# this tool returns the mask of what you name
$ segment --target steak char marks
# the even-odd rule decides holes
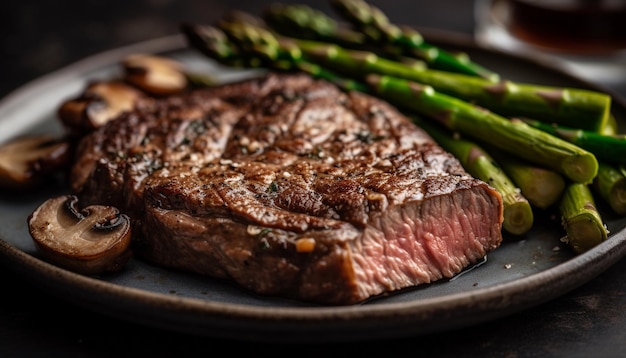
[[[331,84],[298,74],[269,74],[263,77],[192,92],[181,96],[147,100],[83,139],[72,175],[72,185],[84,205],[99,203],[117,206],[133,218],[135,226],[135,254],[158,265],[231,280],[256,293],[293,298],[316,303],[340,305],[358,303],[374,296],[451,277],[501,245],[502,202],[499,194],[487,184],[468,175],[456,159],[436,144],[428,135],[386,102],[361,93],[345,93]]]

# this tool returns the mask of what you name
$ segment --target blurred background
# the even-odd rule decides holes
[[[101,51],[179,32],[179,23],[184,22],[210,23],[230,9],[236,8],[259,13],[268,1],[243,0],[137,0],[111,1],[100,0],[20,1],[4,1],[0,15],[0,97],[29,80]],[[469,0],[387,0],[370,2],[385,9],[398,22],[471,34],[473,27],[473,2]],[[304,3],[332,13],[327,1],[293,1],[285,0],[284,3]]]
[[[129,0],[112,2],[103,0],[73,0],[43,1],[4,1],[0,17],[0,97],[28,81],[101,51],[159,37],[178,33],[180,22],[210,23],[231,9],[239,9],[258,14],[270,1],[238,0]],[[371,3],[382,9],[396,23],[475,36],[480,41],[524,55],[531,53],[541,56],[549,54],[554,49],[521,47],[500,25],[508,22],[522,36],[530,36],[527,30],[544,32],[540,34],[530,33],[537,40],[547,39],[545,31],[563,31],[571,49],[588,50],[584,44],[605,44],[605,40],[610,34],[612,43],[622,47],[619,53],[594,53],[594,57],[556,51],[564,58],[581,66],[572,69],[588,79],[601,81],[626,92],[626,9],[626,0],[585,1],[581,0],[409,0],[372,0]],[[309,4],[334,16],[327,0],[284,0],[281,2]],[[523,11],[519,17],[512,17],[507,11],[514,7]],[[565,18],[555,17],[555,10],[567,9]],[[595,71],[597,62],[602,63],[601,72]],[[537,10],[545,6],[549,11],[543,14]],[[592,14],[599,20],[585,21]],[[562,36],[556,43],[564,43]],[[581,9],[574,6],[592,6]]]

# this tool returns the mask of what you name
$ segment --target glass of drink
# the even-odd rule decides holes
[[[529,54],[559,60],[572,71],[582,77],[598,82],[626,81],[626,0],[475,0],[476,40],[481,44],[512,51],[516,53]]]

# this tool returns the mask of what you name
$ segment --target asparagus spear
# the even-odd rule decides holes
[[[484,146],[500,165],[504,171],[520,189],[522,193],[534,207],[545,209],[557,203],[563,192],[565,185],[565,180],[561,175],[554,171],[541,166],[534,165],[526,161],[521,160],[517,157],[504,152],[496,148]]]
[[[530,126],[519,120],[512,121],[472,104],[450,96],[436,92],[432,87],[420,85],[414,82],[387,76],[369,75],[366,80],[380,96],[397,105],[430,117],[434,118],[448,128],[493,145],[505,151],[534,163],[542,165],[561,173],[574,182],[591,183],[597,172],[598,162],[593,154],[573,144]]]
[[[273,3],[264,10],[262,17],[271,28],[281,34],[287,36],[305,39],[334,43],[351,48],[362,48],[366,43],[366,37],[362,32],[353,30],[341,25],[336,21],[322,12],[307,5],[297,4],[293,4]]]
[[[439,145],[459,159],[462,166],[473,176],[489,184],[501,194],[504,208],[503,229],[514,235],[523,235],[532,228],[534,219],[532,209],[529,202],[506,174],[486,151],[473,141],[454,137],[445,130],[418,118],[414,116],[414,121],[429,134]]]
[[[550,124],[536,120],[525,119],[524,121],[531,126],[551,134],[565,140],[591,152],[595,155],[598,160],[611,163],[626,164],[626,135],[621,134],[607,135],[575,128]]]
[[[613,135],[617,134],[619,130],[618,127],[617,121],[614,115],[613,114],[609,114],[607,121],[604,127],[600,133],[606,135]]]
[[[304,39],[333,44],[346,48],[372,51],[384,57],[423,68],[427,67],[426,62],[416,57],[406,56],[392,47],[385,45],[372,46],[368,41],[364,33],[344,26],[322,12],[307,5],[274,3],[264,10],[263,16],[270,28],[282,35],[300,39]]]
[[[481,78],[425,68],[421,66],[414,66],[380,57],[373,52],[349,50],[333,44],[302,40],[298,40],[298,45],[307,59],[351,76],[362,76],[369,73],[398,77],[431,86],[437,91],[475,103],[502,115],[528,117],[562,124],[591,131],[599,131],[605,127],[608,119],[611,100],[607,94],[582,89],[545,86],[507,81],[498,83],[493,83]]]
[[[608,233],[600,215],[596,208],[595,202],[590,189],[587,185],[579,183],[571,183],[566,186],[559,208],[562,219],[562,224],[566,232],[566,236],[561,240],[568,244],[575,252],[582,253],[592,248],[607,239]]]
[[[367,71],[406,78],[424,84],[433,86],[438,91],[471,101],[504,115],[532,117],[546,121],[554,121],[575,127],[595,131],[605,127],[610,105],[610,97],[605,94],[585,90],[509,82],[493,83],[491,81],[471,76],[456,76],[446,71],[435,71],[413,63],[407,68],[400,63],[395,63],[385,59],[376,57],[374,53],[367,55],[357,52],[341,52],[342,48],[362,48],[365,41],[362,37],[362,32],[356,33],[347,31],[323,13],[304,5],[293,5],[275,4],[266,9],[264,17],[272,28],[283,34],[317,41],[317,51],[314,43],[309,43],[309,54],[340,71],[347,71],[352,75],[363,73],[364,61],[369,61]],[[359,0],[339,0],[335,4],[347,16],[357,23],[371,23],[382,28],[387,33],[393,33],[401,37],[395,42],[410,42],[419,36],[414,35],[402,35],[402,30],[389,23],[384,14],[379,10]],[[389,47],[388,43],[375,43],[376,53],[384,53]],[[321,47],[333,43],[342,46],[332,47]]]
[[[259,57],[249,52],[244,53],[230,42],[226,34],[218,28],[211,26],[203,26],[184,23],[181,26],[181,30],[190,45],[203,54],[218,61],[223,64],[235,67],[258,67],[262,65]]]
[[[610,164],[600,162],[597,176],[595,177],[591,187],[603,200],[609,204],[613,211],[619,215],[626,215],[626,177],[620,169]]]
[[[368,85],[349,78],[344,78],[316,64],[302,60],[294,61],[289,60],[295,51],[288,42],[278,43],[273,43],[274,47],[260,44],[248,49],[242,54],[240,49],[235,46],[223,31],[215,27],[184,24],[180,27],[190,44],[207,56],[227,65],[246,67],[269,67],[281,70],[300,70],[318,78],[322,78],[331,82],[346,90],[354,90],[364,92],[370,91]],[[263,42],[273,42],[269,39],[265,38]],[[229,26],[225,24],[221,26]]]
[[[307,62],[306,61],[302,61],[295,64],[298,69],[311,75],[314,77],[321,78],[333,83],[342,89],[350,91],[350,90],[368,93],[370,91],[367,85],[359,81],[348,78],[344,78],[331,71],[328,70],[316,64]]]
[[[506,82],[495,84],[477,77],[427,69],[419,65],[412,65],[379,57],[374,52],[347,50],[335,44],[306,40],[302,40],[276,35],[264,28],[248,21],[222,22],[221,27],[236,45],[244,48],[238,50],[240,57],[244,58],[258,56],[258,47],[262,46],[265,53],[275,53],[268,64],[276,68],[276,49],[289,43],[289,49],[281,48],[283,60],[295,62],[305,60],[316,63],[340,73],[359,78],[370,72],[409,79],[425,85],[429,85],[438,91],[482,106],[502,115],[512,115],[547,120],[596,132],[605,127],[610,105],[610,96],[597,92],[571,88],[561,88]],[[202,41],[192,41],[192,45],[204,52]],[[195,36],[187,31],[188,36]],[[202,37],[202,33],[194,37]],[[202,27],[196,27],[202,32]]]
[[[425,42],[420,33],[411,27],[400,27],[390,22],[387,16],[378,8],[362,0],[334,0],[330,2],[338,12],[364,34],[371,43],[380,46],[388,46],[396,48],[403,54],[415,56],[426,61],[433,68],[437,68],[448,71],[457,72],[484,78],[490,81],[497,81],[500,77],[495,73],[474,62],[465,54],[454,55],[438,47]]]

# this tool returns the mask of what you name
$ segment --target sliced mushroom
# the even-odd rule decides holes
[[[188,80],[181,63],[169,58],[153,55],[139,54],[135,54],[125,58],[122,62],[125,74],[126,81],[149,94],[157,96],[163,96],[175,94],[180,92],[187,88]]]
[[[79,211],[77,207],[78,199],[73,195],[66,195],[50,199],[39,206],[28,218],[29,232],[44,258],[57,265],[75,272],[89,275],[120,271],[126,264],[132,255],[130,250],[131,236],[131,228],[130,219],[116,208],[110,206],[94,205],[88,206]]]
[[[58,112],[59,119],[72,134],[79,136],[86,134],[102,126],[109,121],[124,112],[132,110],[137,103],[145,94],[139,90],[121,81],[100,81],[89,84],[81,95],[77,98],[66,101],[59,107]]]
[[[56,139],[49,135],[35,135],[21,137],[0,145],[0,187],[14,189],[23,189],[32,188],[45,182],[52,174],[64,169],[69,165],[71,158],[71,154],[70,145],[67,141]]]

